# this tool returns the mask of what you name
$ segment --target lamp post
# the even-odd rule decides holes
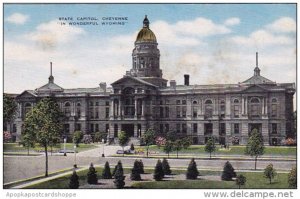
[[[76,157],[76,145],[74,145],[74,168],[77,168]]]
[[[64,138],[64,156],[66,156],[66,140],[68,139]]]
[[[102,150],[103,148],[102,153],[102,157],[105,157],[104,152],[104,137],[102,140]]]
[[[110,129],[107,129],[107,138],[106,143],[108,143],[109,145],[110,139],[109,141],[110,137]]]

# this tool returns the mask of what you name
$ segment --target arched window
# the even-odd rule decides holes
[[[255,98],[251,98],[250,101],[250,116],[255,118],[256,117],[260,117],[262,112],[262,107],[260,101],[257,97],[253,97]]]
[[[207,118],[211,118],[213,114],[213,111],[212,100],[209,99],[205,101],[205,111],[204,109],[205,113],[205,117]]]
[[[238,99],[234,99],[233,103],[237,104],[238,102],[239,104],[239,100]]]
[[[277,99],[276,98],[272,98],[272,103],[277,103]]]
[[[226,101],[222,100],[220,102],[220,109],[221,113],[224,112],[225,112],[225,102]]]
[[[69,102],[66,102],[64,105],[64,112],[65,116],[69,117],[71,113],[71,106]]]
[[[197,101],[193,101],[193,104],[198,104],[198,102]]]

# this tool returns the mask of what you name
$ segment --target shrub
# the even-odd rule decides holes
[[[233,136],[232,138],[231,136],[231,141],[232,145],[238,145],[239,143],[239,138],[235,136]]]
[[[162,164],[163,170],[165,175],[171,175],[172,171],[171,170],[167,159],[165,158],[163,158]]]
[[[134,151],[135,150],[134,145],[135,144],[131,143],[130,148],[131,151]]]
[[[88,134],[85,134],[82,139],[81,142],[85,144],[89,144],[93,142],[92,136]]]
[[[139,159],[138,163],[138,167],[139,171],[140,174],[144,174],[145,173],[144,170],[144,165],[141,159],[140,161]]]
[[[161,181],[163,179],[164,175],[162,164],[163,163],[159,160],[158,160],[156,165],[155,167],[154,176],[153,176],[156,181]]]
[[[270,164],[265,168],[264,173],[264,177],[269,179],[270,184],[272,183],[272,179],[277,175],[276,171],[273,167],[273,164]]]
[[[121,161],[119,161],[116,167],[116,171],[114,177],[115,178],[114,182],[115,186],[119,189],[123,188],[125,186],[125,182],[124,181],[125,177],[123,171],[123,169]]]
[[[112,177],[111,170],[110,172],[110,167],[108,162],[106,162],[104,168],[104,169],[102,173],[102,178],[105,179],[111,179]]]
[[[98,178],[96,172],[97,174],[97,172],[94,167],[93,164],[94,163],[91,163],[89,169],[88,173],[87,174],[87,180],[88,184],[97,184],[98,182]]]
[[[290,188],[297,188],[297,169],[295,166],[294,169],[293,167],[288,175],[288,183]]]
[[[140,181],[141,179],[139,164],[139,161],[137,160],[135,160],[134,165],[131,171],[130,179],[136,181]]]
[[[223,170],[222,174],[221,179],[225,181],[228,181],[232,180],[233,177],[236,177],[236,174],[233,167],[232,166],[229,161],[227,161],[224,166],[223,169]]]
[[[240,187],[246,183],[246,177],[244,175],[240,174],[236,177],[236,186],[237,184],[240,190]]]
[[[188,166],[186,176],[187,179],[197,179],[198,175],[199,175],[199,171],[198,171],[196,163],[194,159],[195,158],[192,158]]]
[[[102,137],[100,132],[96,132],[94,136],[94,142],[101,142],[102,141]]]
[[[74,169],[73,173],[70,178],[69,187],[71,189],[78,189],[79,187],[79,178],[75,170]]]
[[[166,141],[166,139],[164,137],[158,136],[155,138],[155,142],[158,147],[163,146],[161,145],[165,145]]]
[[[211,158],[212,151],[213,153],[216,149],[215,143],[213,138],[209,138],[205,146],[205,151],[209,153],[210,155],[210,160]]]
[[[283,144],[287,146],[295,146],[296,144],[296,140],[295,140],[291,138],[287,138],[286,140],[283,140]]]

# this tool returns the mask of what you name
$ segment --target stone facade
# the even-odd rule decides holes
[[[132,69],[122,78],[112,83],[112,87],[107,87],[105,83],[100,83],[99,87],[80,89],[65,89],[55,84],[52,72],[46,85],[34,90],[27,90],[14,97],[18,104],[18,112],[15,120],[12,125],[18,140],[20,137],[25,114],[42,98],[49,96],[54,96],[68,119],[64,123],[64,134],[69,135],[77,129],[87,134],[98,132],[108,132],[111,142],[116,138],[120,130],[124,130],[132,137],[139,138],[149,127],[162,134],[170,131],[183,136],[189,136],[193,138],[194,143],[202,144],[211,136],[216,137],[220,144],[227,144],[234,136],[242,144],[246,143],[251,130],[255,128],[262,134],[266,145],[279,145],[283,139],[294,136],[293,128],[293,96],[295,92],[295,83],[276,83],[261,76],[258,63],[254,70],[254,75],[244,82],[235,84],[189,85],[189,75],[184,75],[184,85],[176,85],[176,81],[172,80],[167,86],[167,80],[163,78],[163,74],[159,64],[160,54],[155,36],[149,27],[149,21],[146,16],[143,22],[143,27],[137,37],[132,55]]]

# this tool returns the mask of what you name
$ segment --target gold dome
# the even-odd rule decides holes
[[[143,27],[139,32],[136,39],[136,42],[156,42],[156,37],[154,33],[150,30],[149,25],[150,23],[147,17],[147,15],[146,15],[144,20],[143,21]]]
[[[141,29],[137,36],[136,41],[137,42],[156,42],[156,37],[154,33],[148,28],[145,27]]]

